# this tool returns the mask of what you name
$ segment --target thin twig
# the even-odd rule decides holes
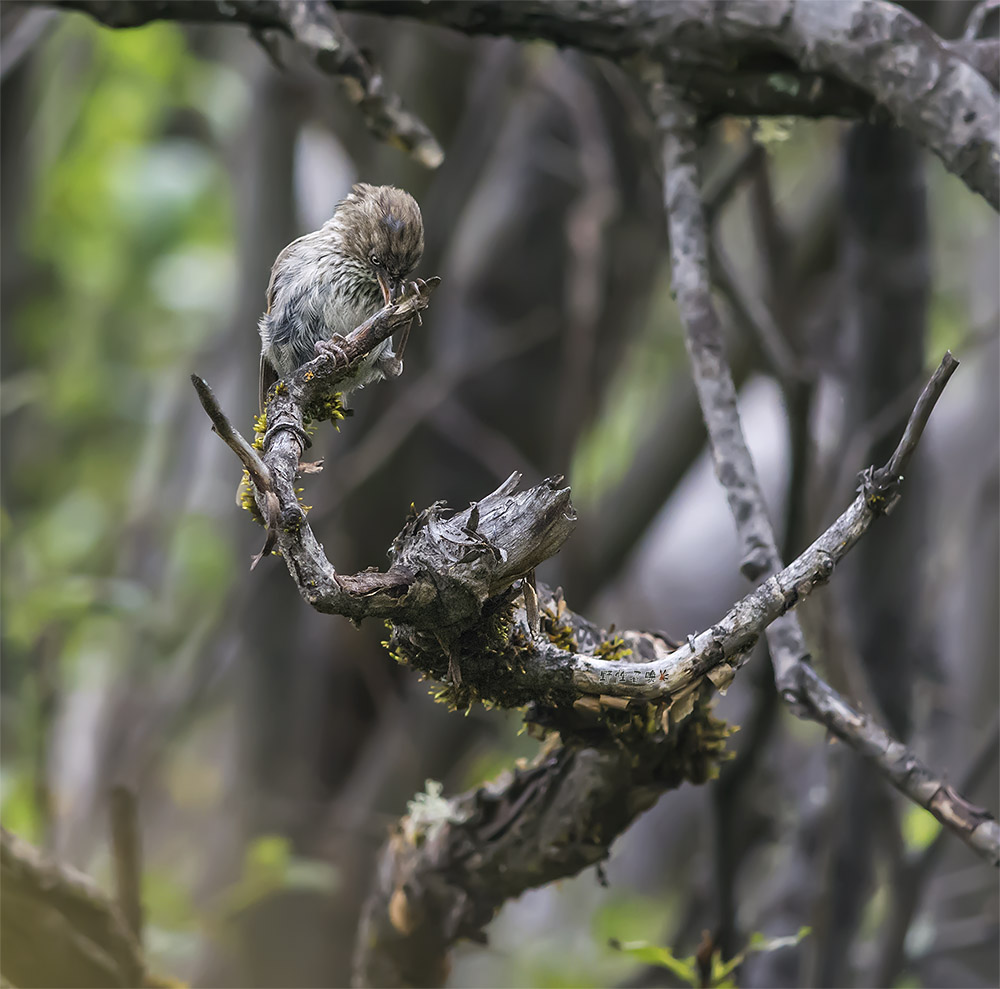
[[[567,210],[565,226],[567,257],[564,294],[567,329],[562,341],[555,434],[556,446],[567,459],[592,415],[593,399],[590,385],[595,380],[594,367],[600,322],[604,313],[608,262],[606,249],[608,229],[620,210],[612,143],[606,130],[598,98],[579,58],[553,60],[551,87],[554,97],[562,103],[574,133],[580,185],[580,190]]]
[[[116,900],[129,929],[141,947],[143,939],[144,912],[142,902],[142,850],[136,797],[131,789],[123,785],[113,785],[109,793],[109,811]]]
[[[211,388],[206,381],[196,374],[192,374],[191,379],[203,408],[213,422],[213,429],[236,454],[247,471],[257,493],[258,508],[266,529],[265,545],[252,559],[250,569],[255,569],[259,562],[272,551],[276,543],[280,511],[279,500],[275,492],[272,474],[258,453],[238,431],[221,408]]]
[[[886,482],[896,484],[900,482],[925,428],[930,415],[944,388],[959,363],[953,356],[950,351],[946,351],[941,363],[925,386],[910,416],[902,437],[887,465],[883,470]]]
[[[737,319],[756,339],[765,357],[784,388],[788,388],[795,382],[811,380],[812,376],[806,372],[782,333],[767,306],[760,298],[744,291],[734,268],[724,250],[713,237],[710,241],[710,264],[714,279]]]
[[[425,124],[418,118],[403,108],[397,95],[387,89],[383,75],[367,55],[362,53],[343,29],[332,6],[312,0],[279,0],[279,6],[284,15],[291,35],[313,58],[318,68],[339,78],[346,95],[361,111],[370,130],[380,139],[405,150],[427,168],[437,168],[444,160],[444,152]]]
[[[729,201],[741,183],[751,176],[764,160],[766,153],[763,147],[752,139],[748,139],[740,151],[728,159],[707,181],[704,196],[706,219],[710,226],[716,221],[722,209]]]
[[[214,431],[236,454],[259,490],[267,491],[272,489],[271,472],[256,449],[243,437],[223,411],[213,391],[206,381],[195,373],[190,376],[202,406],[212,421]]]
[[[973,41],[978,38],[989,15],[1000,8],[1000,0],[981,0],[973,8],[968,18],[963,35],[963,41]]]
[[[909,418],[903,435],[888,463],[878,471],[870,467],[861,473],[859,489],[872,510],[881,513],[889,513],[900,497],[899,489],[904,477],[903,472],[911,459],[933,408],[958,364],[950,351],[946,351],[941,363],[923,389]]]
[[[894,908],[887,920],[872,985],[891,985],[897,981],[905,956],[904,947],[907,933],[918,910],[929,880],[945,846],[949,830],[942,828],[932,842],[911,861],[904,866],[897,880],[898,886],[894,892]],[[995,717],[966,768],[959,776],[957,785],[961,792],[974,793],[985,776],[996,765],[1000,743],[1000,719]]]

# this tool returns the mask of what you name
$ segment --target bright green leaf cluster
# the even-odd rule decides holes
[[[622,943],[612,941],[612,946],[632,956],[643,963],[666,968],[679,979],[696,989],[707,987],[714,989],[735,989],[737,984],[734,978],[736,970],[746,959],[749,954],[775,951],[796,946],[811,933],[811,928],[802,926],[795,935],[769,938],[758,932],[753,933],[746,948],[727,961],[722,960],[721,951],[707,940],[696,955],[678,957],[671,948],[638,941]]]

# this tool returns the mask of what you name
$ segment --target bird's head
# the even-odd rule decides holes
[[[406,282],[420,261],[424,246],[423,227],[420,209],[413,197],[403,190],[390,186],[376,186],[360,183],[353,186],[351,193],[336,207],[335,222],[339,228],[345,251],[351,256],[357,269],[379,283],[386,304],[395,302],[401,295]]]

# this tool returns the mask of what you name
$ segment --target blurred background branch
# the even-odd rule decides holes
[[[4,892],[4,917],[1,925],[4,977],[12,983],[27,986],[65,985],[84,986],[147,986],[144,963],[135,937],[107,897],[93,881],[73,869],[47,862],[31,845],[4,829],[0,829],[0,862]]]

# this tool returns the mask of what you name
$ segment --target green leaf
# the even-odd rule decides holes
[[[712,963],[712,985],[721,989],[722,986],[729,984],[728,976],[740,965],[745,961],[747,950],[740,952],[727,962],[723,963],[719,954],[713,954]]]
[[[287,837],[276,835],[264,835],[254,840],[247,848],[245,858],[246,874],[259,876],[267,874],[284,873],[291,856],[290,842]]]
[[[591,927],[594,940],[603,945],[614,939],[620,939],[622,932],[626,933],[629,941],[654,941],[660,932],[671,927],[678,915],[677,905],[667,897],[652,897],[610,890],[602,897],[600,905],[592,915]]]
[[[746,952],[769,952],[795,946],[811,933],[811,927],[802,926],[795,935],[769,938],[759,932],[755,932],[751,935]]]
[[[176,932],[197,929],[198,919],[197,908],[186,885],[176,873],[160,868],[147,868],[144,872],[142,881],[143,903],[147,913],[148,929],[156,927],[164,931]]]
[[[612,942],[618,949],[644,963],[656,965],[666,968],[678,977],[693,986],[698,986],[700,981],[696,966],[696,960],[694,956],[689,956],[685,958],[677,958],[669,947],[661,947],[641,941],[620,943]]]
[[[915,804],[911,804],[904,813],[901,824],[901,829],[906,847],[912,851],[920,851],[926,849],[937,837],[941,830],[942,824],[929,812]]]
[[[33,780],[29,774],[5,769],[0,775],[0,821],[5,828],[28,841],[37,843],[40,838],[38,815],[35,800]]]

